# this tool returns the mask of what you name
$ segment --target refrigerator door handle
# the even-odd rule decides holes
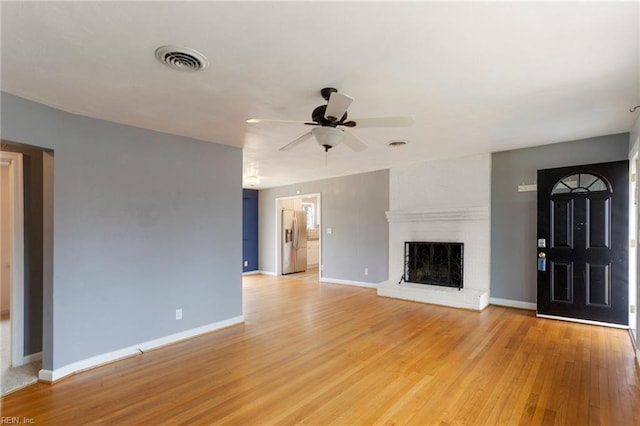
[[[293,236],[292,241],[293,239],[293,247],[296,248],[297,248],[298,244],[298,229],[297,218],[294,213],[293,224],[293,231],[292,229]]]

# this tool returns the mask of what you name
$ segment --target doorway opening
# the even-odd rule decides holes
[[[43,149],[3,140],[0,148],[1,179],[2,210],[0,214],[3,247],[0,257],[3,291],[0,296],[2,320],[1,328],[2,354],[0,364],[2,368],[1,393],[5,394],[37,381],[43,358],[44,329],[50,330],[51,316],[45,317],[45,293],[51,295],[52,276],[53,200],[53,153]]]
[[[296,249],[300,254],[297,258],[298,262],[303,255],[307,258],[303,266],[298,265],[296,274],[312,279],[320,279],[322,275],[321,224],[321,193],[311,193],[287,197],[276,198],[275,212],[276,224],[275,271],[278,276],[283,275],[285,271],[289,271],[288,254],[291,250],[292,240],[296,237],[293,242],[299,242]],[[303,229],[304,236],[295,235],[287,226],[283,226],[283,210],[305,213],[298,218],[304,217],[304,226],[298,225],[299,229]],[[300,237],[304,237],[304,243],[300,242]],[[288,265],[283,269],[283,261]]]

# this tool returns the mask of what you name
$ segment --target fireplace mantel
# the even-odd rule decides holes
[[[484,206],[478,207],[467,207],[442,210],[398,211],[399,210],[386,212],[387,219],[389,223],[418,222],[447,221],[460,221],[485,220],[489,220],[489,207]]]

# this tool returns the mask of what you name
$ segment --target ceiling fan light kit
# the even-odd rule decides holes
[[[324,147],[326,152],[330,149],[340,144],[344,139],[344,131],[341,130],[334,127],[315,127],[311,132],[316,139],[320,145]]]
[[[348,116],[347,110],[355,98],[339,92],[337,89],[328,87],[320,91],[321,95],[328,103],[317,107],[312,111],[312,122],[308,122],[285,120],[275,120],[255,118],[246,119],[247,123],[273,122],[278,123],[294,123],[315,126],[311,131],[306,133],[279,149],[281,151],[286,151],[313,136],[326,151],[342,143],[354,151],[358,152],[366,149],[367,145],[354,135],[337,127],[355,128],[360,127],[368,128],[381,127],[410,127],[414,121],[412,117],[387,117],[356,119],[347,121]]]

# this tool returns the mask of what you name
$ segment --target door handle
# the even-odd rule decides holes
[[[544,252],[540,252],[538,253],[537,266],[537,270],[540,271],[546,271],[546,255]]]

